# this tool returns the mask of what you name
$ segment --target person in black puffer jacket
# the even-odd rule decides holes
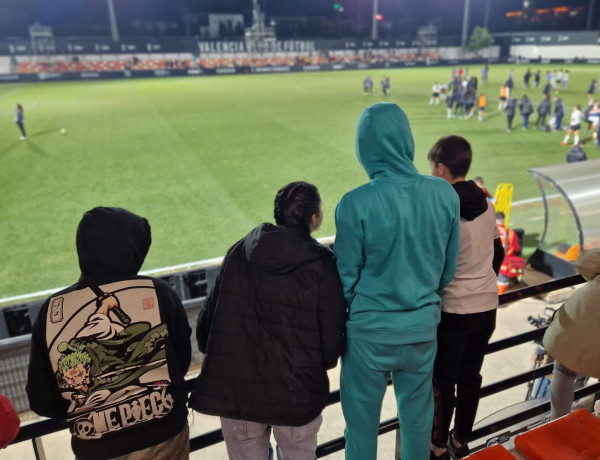
[[[316,186],[303,182],[294,182],[280,189],[275,200],[275,225],[265,223],[254,229],[228,251],[215,285],[198,318],[197,336],[199,348],[205,355],[202,370],[191,396],[191,407],[200,412],[221,417],[222,428],[230,459],[269,459],[271,427],[283,458],[314,459],[321,414],[329,399],[329,382],[326,370],[335,367],[343,349],[346,306],[332,251],[312,238],[309,234],[319,228],[323,217],[320,197]]]
[[[534,110],[533,105],[531,101],[527,95],[523,95],[519,105],[519,110],[521,115],[523,119],[523,127],[525,130],[528,129],[528,124],[530,115],[532,114]]]
[[[542,100],[537,108],[538,115],[535,124],[535,128],[538,129],[545,126],[545,120],[547,116],[551,111],[551,103],[548,95],[544,95]]]

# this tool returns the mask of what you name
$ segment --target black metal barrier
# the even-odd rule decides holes
[[[186,301],[192,299],[199,299],[205,297],[212,288],[220,269],[220,265],[214,265],[191,270],[185,272],[156,276],[168,283],[182,301]],[[0,340],[30,334],[34,323],[45,300],[36,300],[12,305],[6,305],[0,309]]]
[[[567,278],[560,279],[510,292],[500,296],[500,305],[505,305],[519,300],[544,294],[560,289],[577,285],[585,282],[582,276],[578,275]],[[509,416],[482,427],[474,430],[471,436],[467,441],[472,441],[496,434],[500,431],[548,411],[550,403],[544,402],[514,415]],[[38,444],[41,437],[67,428],[66,422],[62,420],[46,420],[23,426],[13,444],[29,440],[33,441],[36,460],[41,458],[38,454]],[[481,397],[489,396],[552,373],[552,365],[547,365],[536,369],[510,377],[504,380],[487,385],[481,389]],[[547,328],[539,328],[529,332],[490,343],[486,349],[486,354],[500,351],[541,338]],[[191,451],[197,451],[214,445],[223,441],[222,431],[218,429],[190,439]],[[343,436],[317,446],[316,457],[321,458],[344,449],[345,443]],[[494,443],[507,441],[511,437],[531,427],[528,426],[516,431],[504,431],[482,445],[472,448],[473,452]],[[600,382],[575,391],[575,400],[600,392]],[[399,429],[398,417],[380,423],[379,430],[380,435]],[[337,404],[340,400],[340,394],[338,390],[330,393],[330,400],[328,405]],[[193,386],[195,379],[191,379],[187,381],[190,391]],[[392,385],[390,380],[387,385]],[[205,300],[199,299],[200,303]]]

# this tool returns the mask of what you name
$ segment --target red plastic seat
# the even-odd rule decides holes
[[[515,438],[515,448],[530,460],[600,460],[600,420],[588,411],[584,409],[579,409],[566,416],[520,435]]]

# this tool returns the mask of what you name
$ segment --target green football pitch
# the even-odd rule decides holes
[[[472,144],[475,156],[469,177],[483,176],[492,194],[499,183],[515,184],[511,225],[527,230],[526,251],[531,252],[543,225],[538,187],[527,168],[564,163],[567,148],[558,144],[564,134],[522,130],[520,116],[515,117],[515,130],[507,134],[505,114],[496,111],[500,84],[506,80],[510,66],[492,65],[488,84],[479,84],[479,91],[488,94],[489,104],[483,124],[474,119],[447,121],[445,107],[428,105],[433,82],[450,80],[450,68],[419,68],[370,71],[376,83],[373,96],[362,95],[362,80],[368,71],[309,73],[0,85],[0,295],[0,299],[71,284],[79,275],[75,246],[75,229],[84,211],[99,205],[123,207],[149,218],[154,240],[143,271],[222,256],[228,247],[259,222],[272,221],[272,207],[276,190],[290,181],[306,180],[320,187],[326,219],[316,238],[335,234],[333,214],[336,203],[346,191],[368,180],[355,157],[354,140],[356,123],[363,108],[375,102],[392,101],[403,107],[409,116],[416,145],[415,162],[421,173],[429,173],[427,151],[439,137],[449,134],[464,135]],[[586,105],[589,81],[598,76],[600,66],[572,66],[568,90],[560,92],[567,106],[566,122],[573,104]],[[13,120],[14,103],[24,104],[28,140],[22,142]],[[515,96],[524,95],[522,78],[526,65],[515,66]],[[384,73],[391,78],[391,93],[383,97],[377,82]],[[536,106],[541,98],[541,88],[527,91]],[[589,144],[588,157],[597,158],[596,147]],[[480,76],[481,66],[472,66],[470,74]],[[530,66],[540,68],[543,76],[548,66]]]

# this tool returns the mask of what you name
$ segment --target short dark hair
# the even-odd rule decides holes
[[[321,200],[317,187],[306,182],[298,181],[289,184],[280,189],[277,193],[274,204],[274,217],[277,225],[297,228],[310,233],[310,222],[313,214],[319,215],[319,207]]]
[[[453,177],[465,177],[469,171],[472,159],[472,151],[469,142],[463,137],[455,135],[451,135],[440,138],[434,145],[428,153],[428,159],[436,164],[443,164],[449,169],[450,173]]]

